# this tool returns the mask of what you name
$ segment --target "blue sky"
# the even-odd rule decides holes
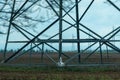
[[[96,32],[100,35],[103,36],[112,30],[113,30],[113,26],[115,28],[119,26],[120,24],[120,12],[117,10],[112,6],[107,3],[103,3],[107,0],[95,0],[91,7],[87,13],[83,18],[81,21],[81,23],[85,25],[92,30]],[[42,23],[38,23],[39,26],[34,29],[38,32],[35,32],[32,30],[28,28],[26,29],[30,32],[36,35],[45,28],[44,26],[48,27],[47,26],[53,21],[54,21],[54,17],[53,20],[48,21],[50,22]],[[23,36],[16,32],[12,33],[11,32],[10,39],[11,40],[26,40]],[[84,0],[80,3],[79,7],[80,5],[80,15],[81,15],[90,2],[92,0]],[[76,33],[75,35],[75,30],[73,31],[74,28],[71,28],[71,29],[67,31],[64,33],[62,34],[66,34],[62,36],[65,38],[72,38],[72,35],[74,35],[75,37]],[[56,33],[57,31],[58,33],[58,26],[57,28],[55,27],[59,25],[57,24],[55,24],[50,30],[50,31],[45,32],[44,35],[48,35],[49,36]],[[3,49],[4,48],[5,40],[6,36],[4,35],[0,35],[0,49]],[[67,47],[69,46],[70,48],[68,49],[71,49],[72,44],[66,44],[63,46]],[[72,23],[73,21],[66,16],[65,19],[70,22]],[[42,16],[43,16],[47,14],[43,9]],[[70,14],[73,16],[75,15],[73,10]],[[10,45],[13,46],[8,48],[14,48],[12,47],[16,48],[16,46],[17,45]],[[64,24],[65,27],[69,25],[65,24]],[[43,36],[42,36],[41,38],[47,38]],[[22,46],[18,44],[17,48],[18,47],[19,48],[18,46]],[[119,3],[117,4],[116,2],[117,6]],[[86,37],[88,37],[87,34]],[[83,38],[85,37],[83,36],[82,36]],[[68,48],[63,48],[66,49]],[[112,0],[114,1],[116,0]],[[72,30],[72,34],[71,32]],[[87,45],[86,43],[85,45]],[[42,27],[39,27],[40,26]]]

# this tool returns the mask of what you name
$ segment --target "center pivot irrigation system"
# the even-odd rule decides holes
[[[120,27],[118,27],[110,32],[106,35],[102,36],[93,30],[81,23],[81,21],[84,17],[91,7],[95,0],[90,0],[86,3],[87,7],[85,7],[82,13],[79,10],[80,6],[84,0],[1,0],[0,3],[0,14],[2,14],[0,17],[3,24],[7,30],[7,35],[3,57],[4,57],[1,62],[2,63],[8,63],[14,61],[18,58],[35,49],[39,50],[41,55],[40,60],[42,60],[42,64],[46,64],[50,62],[58,66],[73,65],[79,65],[83,63],[87,60],[88,60],[90,56],[99,51],[100,55],[100,64],[104,64],[103,55],[103,51],[102,47],[105,46],[117,52],[118,53],[120,53],[120,49],[119,46],[115,45],[114,42],[120,42],[120,40],[113,40],[113,37],[117,35],[120,31]],[[8,56],[7,53],[7,49],[9,44],[17,44],[16,46],[19,44],[23,44],[21,48],[20,48],[15,52]],[[77,49],[74,53],[64,53],[63,49],[65,45],[73,44],[74,43]],[[18,35],[19,34],[20,34],[26,38],[25,40],[10,40],[10,38],[15,36],[11,36],[9,35],[14,34],[14,30],[16,30]],[[113,2],[109,0],[105,1],[110,4],[112,6],[119,11],[120,11],[119,7]],[[45,51],[45,45],[55,51],[51,54]],[[75,38],[69,38],[65,37],[70,34],[66,32],[69,31],[77,37]],[[30,29],[35,29],[37,25],[39,27],[37,31],[37,34],[33,34]],[[51,36],[47,36],[47,38],[40,37],[44,35],[44,34],[48,34]],[[88,46],[83,49],[82,47],[85,43],[89,44]],[[83,34],[89,36],[89,38],[87,38],[83,37]],[[88,53],[86,56],[82,57],[82,54]],[[91,51],[88,50],[91,48],[93,47],[95,48]],[[43,27],[42,25],[45,21],[45,25]],[[29,46],[32,46],[28,49],[29,48],[25,48]],[[26,49],[25,52],[21,52],[25,49]],[[45,14],[47,14],[47,17],[45,17]],[[0,33],[4,34],[6,33],[2,32]],[[47,60],[49,62],[43,62]],[[47,12],[45,11],[43,10],[47,10]],[[38,16],[41,15],[43,16]]]

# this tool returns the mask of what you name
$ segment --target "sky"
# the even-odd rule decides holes
[[[108,33],[115,28],[117,28],[120,24],[120,12],[111,5],[109,3],[105,3],[106,0],[95,0],[94,2],[86,14],[83,18],[80,23],[84,24],[86,26],[90,29],[97,33],[98,34],[102,36],[104,36]],[[28,28],[26,29],[30,32],[36,35],[45,28],[45,26],[47,27],[52,22],[56,19],[56,17],[51,20],[45,23],[38,23],[39,26],[34,29],[37,32],[35,32],[32,30]],[[45,38],[45,39],[54,34],[58,32],[58,23],[57,23],[51,28],[49,28],[51,29],[47,31],[39,38]],[[67,31],[63,33],[63,38],[68,38],[68,39],[72,38],[76,38],[76,35],[75,28],[72,28]],[[80,17],[86,8],[87,8],[88,4],[92,1],[90,0],[82,0],[82,1],[79,5],[80,9],[79,7],[79,15]],[[26,38],[25,38],[17,32],[14,32],[10,34],[10,36],[9,40],[26,40]],[[7,35],[1,35],[0,33],[0,49],[3,49],[4,47],[6,36]],[[73,46],[77,45],[75,44],[71,43],[73,44],[64,44],[64,49],[67,50],[65,49],[71,50],[71,47],[73,50]],[[17,44],[17,47],[16,44],[9,44],[8,50],[9,49],[19,48],[19,47],[23,45]],[[64,19],[72,23],[73,25],[74,21],[68,16],[67,16],[65,17],[64,18]],[[43,9],[41,9],[42,15],[40,16],[45,16],[49,11],[47,12]],[[81,33],[81,38],[87,38],[90,36],[86,35],[85,35]],[[73,9],[70,14],[74,17],[75,16],[75,12]],[[69,26],[68,24],[64,23],[63,24],[63,29]],[[88,42],[87,44],[83,44],[83,46],[88,45]],[[58,46],[57,44],[53,44],[51,45]],[[117,3],[114,4],[119,5],[118,1]],[[81,26],[79,27],[82,29],[84,29]],[[33,17],[36,15],[32,15]],[[59,38],[57,37],[59,36],[55,37],[55,38]],[[34,37],[30,37],[31,39]],[[47,36],[47,37],[45,36],[46,34]],[[36,18],[38,17],[37,15]],[[84,30],[86,31],[85,28]],[[114,1],[116,0],[112,0]]]

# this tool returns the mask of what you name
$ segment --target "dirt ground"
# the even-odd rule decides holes
[[[16,64],[14,63],[19,64],[27,64],[31,63],[35,64],[39,64],[43,63],[48,64],[54,64],[50,58],[49,58],[50,57],[57,62],[59,61],[58,56],[58,54],[57,53],[47,54],[47,55],[47,57],[45,53],[43,56],[43,58],[41,58],[41,54],[37,54],[33,53],[34,54],[25,53],[27,54],[23,54],[23,55],[18,57],[14,57],[13,59],[8,62],[9,63],[11,63]],[[91,54],[81,54],[81,62],[84,63],[90,63],[92,64],[101,63],[101,56],[98,52],[97,54],[93,54],[86,59],[87,56]],[[105,63],[113,63],[117,64],[116,63],[120,64],[120,54],[113,54],[109,53],[111,54],[104,54],[106,53],[102,54],[102,62]],[[69,62],[67,63],[70,64],[78,64],[78,57],[76,57]],[[71,58],[73,56],[77,54],[78,53],[64,53],[67,55]],[[62,55],[63,62],[67,61],[68,60],[70,59]],[[0,61],[4,60],[3,59],[3,55],[1,53],[0,55]],[[10,53],[8,54],[6,54],[6,58],[10,57],[12,54]],[[49,54],[49,56],[48,58],[48,56]]]

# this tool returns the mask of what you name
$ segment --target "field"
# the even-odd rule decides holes
[[[109,58],[107,58],[106,54],[103,54],[103,59],[104,63],[115,63],[116,64],[111,65],[102,65],[92,66],[87,66],[83,64],[77,67],[73,66],[69,67],[68,66],[62,67],[56,67],[52,65],[48,66],[49,64],[53,63],[45,56],[43,58],[44,62],[48,64],[48,65],[44,66],[32,66],[32,64],[37,64],[41,63],[41,59],[40,58],[41,54],[33,54],[31,55],[31,59],[29,58],[30,56],[29,54],[26,54],[22,56],[11,61],[10,64],[4,64],[6,65],[0,64],[0,80],[120,80],[120,65],[114,65],[117,64],[119,64],[120,60],[120,55],[114,54],[109,54]],[[99,63],[100,59],[100,55],[99,54],[95,54],[91,56],[90,56],[86,62],[87,63],[89,63],[94,64]],[[57,61],[57,55],[55,54],[48,54],[52,57]],[[87,55],[89,54],[85,54],[83,55],[82,56],[82,61]],[[28,64],[26,65],[14,65],[18,63],[19,64]],[[7,56],[10,56],[12,54],[7,54]],[[64,58],[63,56],[63,60],[66,60],[65,56]],[[72,63],[69,64],[77,64],[72,62]],[[68,54],[71,56],[74,54]],[[1,57],[2,60],[2,55],[0,55]],[[77,60],[76,58],[75,61]]]
[[[51,53],[47,54],[47,57],[45,52],[42,59],[41,56],[41,54],[39,53],[34,53],[28,54],[30,53],[26,53],[21,56],[16,57],[8,62],[8,63],[13,64],[43,64],[52,65],[50,64],[54,65],[54,61],[53,63],[52,60],[48,57],[50,57],[56,61],[57,62],[59,61],[58,56],[58,54],[56,53]],[[93,54],[90,56],[85,60],[85,58],[90,54],[88,53],[84,53],[86,54],[81,54],[81,62],[87,64],[85,63],[89,64],[87,63],[93,64],[97,64],[101,63],[101,55],[99,53]],[[108,63],[119,64],[120,64],[120,54],[114,54],[110,53],[108,54],[104,53],[103,55],[102,53],[102,62],[106,64],[106,63],[110,64]],[[67,63],[70,64],[74,65],[78,64],[78,58],[77,55],[74,59]],[[65,53],[65,54],[71,57],[77,54],[78,53],[72,53],[69,52]],[[62,55],[63,62],[67,61],[69,58],[66,57]],[[12,56],[12,53],[8,53],[7,55],[6,53],[6,58],[10,56],[11,54]],[[0,53],[0,61],[2,61],[3,57],[2,53],[1,55]]]
[[[90,68],[86,67],[86,68],[81,67],[77,68],[79,67],[66,67],[62,68],[54,67],[9,67],[1,66],[0,69],[0,80],[120,80],[120,68],[118,67],[88,67]]]

